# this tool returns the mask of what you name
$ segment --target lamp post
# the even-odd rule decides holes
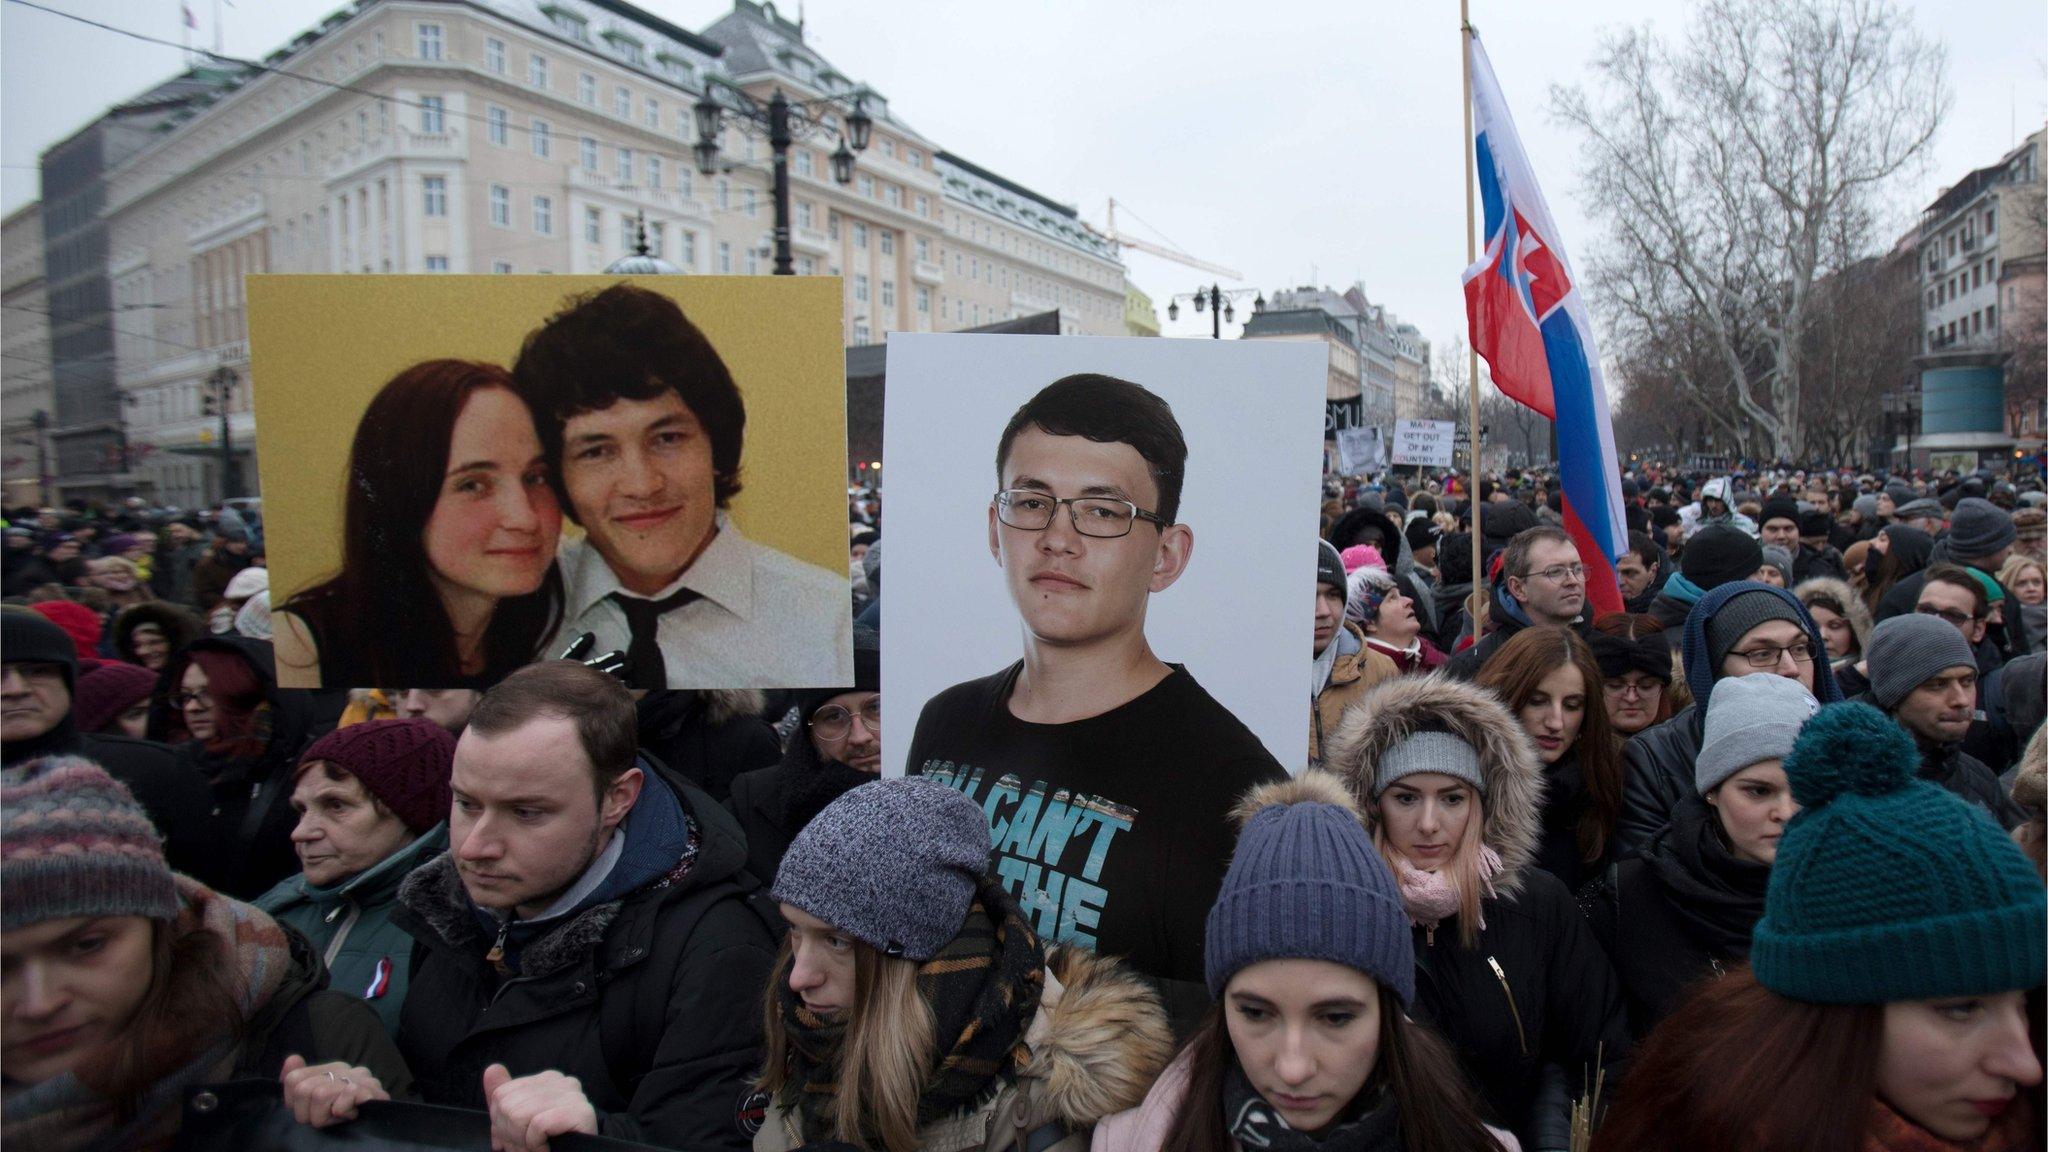
[[[773,154],[774,248],[774,275],[794,275],[790,225],[791,212],[787,154],[792,143],[822,129],[827,108],[846,108],[848,112],[838,146],[829,158],[833,179],[842,186],[852,183],[856,153],[867,149],[874,123],[863,107],[868,94],[864,87],[846,95],[791,101],[778,86],[765,104],[734,87],[706,85],[704,95],[692,106],[698,138],[692,149],[698,171],[707,177],[718,171],[718,137],[723,116],[731,114],[745,127],[765,131]]]
[[[1200,313],[1207,309],[1212,315],[1212,339],[1220,339],[1222,325],[1225,321],[1234,322],[1234,298],[1254,293],[1253,310],[1255,315],[1264,313],[1265,303],[1262,293],[1253,287],[1223,290],[1216,283],[1205,289],[1198,289],[1192,293],[1178,295],[1170,299],[1167,311],[1169,321],[1177,321],[1179,313],[1179,300],[1191,299],[1195,312]]]
[[[207,414],[218,413],[219,421],[222,492],[222,500],[241,496],[240,465],[234,454],[230,415],[232,399],[239,378],[233,370],[224,365],[217,368],[208,379],[209,390],[205,398]]]

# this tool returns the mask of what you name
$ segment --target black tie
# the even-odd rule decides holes
[[[610,594],[626,614],[630,635],[625,671],[628,685],[633,688],[662,689],[667,687],[667,673],[658,641],[659,618],[671,610],[684,606],[701,598],[697,591],[685,588],[661,600],[652,600],[615,592]]]

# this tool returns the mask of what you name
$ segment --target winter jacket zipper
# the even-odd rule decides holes
[[[344,899],[343,903],[330,910],[324,919],[329,923],[346,908],[347,916],[331,941],[323,957],[324,962],[331,968],[352,929],[359,921],[362,907],[352,900]]]
[[[1526,1035],[1512,991],[1504,970],[1495,957],[1489,955],[1486,959],[1487,964],[1498,980],[1506,997],[1512,1019],[1515,1025],[1522,1055],[1526,1058],[1529,1054]]]

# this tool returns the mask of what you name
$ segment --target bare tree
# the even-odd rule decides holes
[[[1536,412],[1506,397],[1492,382],[1488,366],[1482,361],[1480,367],[1482,442],[1486,460],[1510,467],[1542,463],[1549,459],[1549,421]],[[1433,357],[1434,399],[1424,407],[1423,418],[1453,420],[1462,428],[1470,428],[1470,408],[1468,388],[1470,359],[1463,336],[1457,336],[1440,356]]]
[[[1914,31],[1909,17],[1887,0],[1707,0],[1677,46],[1668,45],[1641,28],[1609,38],[1595,64],[1599,99],[1576,88],[1553,88],[1553,110],[1585,137],[1583,177],[1593,207],[1609,224],[1608,244],[1598,250],[1596,281],[1643,335],[1685,315],[1712,349],[1736,411],[1780,458],[1800,454],[1804,438],[1801,346],[1810,320],[1815,282],[1866,252],[1872,218],[1893,181],[1925,166],[1930,142],[1950,102],[1943,49]],[[1707,416],[1727,422],[1728,413],[1709,405]]]

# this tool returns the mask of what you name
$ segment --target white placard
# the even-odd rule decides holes
[[[1401,420],[1396,422],[1392,456],[1392,464],[1431,467],[1448,467],[1452,464],[1453,444],[1456,431],[1455,421]]]
[[[1386,456],[1382,430],[1378,427],[1342,428],[1336,432],[1336,439],[1341,472],[1346,475],[1359,475],[1385,468]]]

